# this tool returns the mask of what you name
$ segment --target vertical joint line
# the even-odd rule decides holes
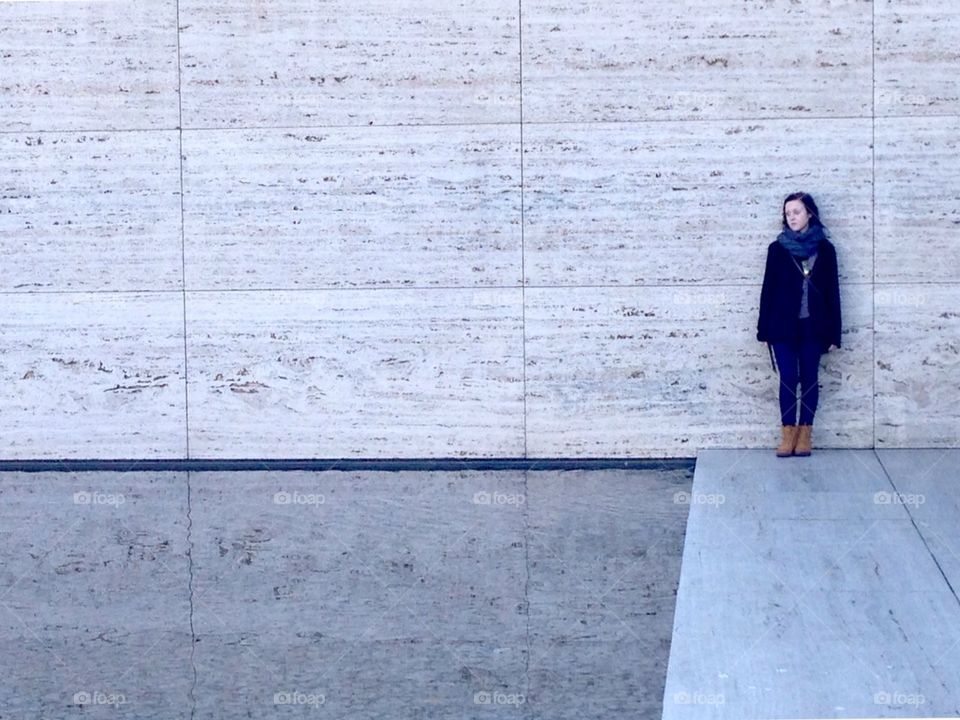
[[[190,659],[192,674],[192,682],[188,693],[191,705],[190,718],[194,717],[196,709],[196,690],[198,679],[195,657],[196,637],[194,621],[194,572],[192,526],[192,502],[191,471],[186,471],[187,487],[187,544],[188,566],[188,594],[189,610],[190,648]]]
[[[180,42],[180,17],[178,0],[176,7],[177,52],[178,139],[178,161],[180,181],[180,223],[181,245],[181,286],[183,347],[184,406],[185,434],[185,455],[188,460],[190,456],[189,433],[189,411],[187,321],[186,298],[185,247],[184,196],[183,137],[181,55]]]
[[[190,459],[189,436],[189,407],[188,396],[186,290],[185,253],[184,193],[182,91],[179,0],[176,2],[177,69],[178,123],[178,160],[180,187],[181,278],[183,349],[185,442],[185,458]],[[187,526],[188,589],[190,648],[189,653],[192,677],[188,695],[190,703],[190,716],[191,720],[196,716],[196,690],[198,683],[198,676],[195,657],[196,637],[194,618],[194,573],[192,523],[192,501],[191,474],[188,469],[185,474],[186,478]]]
[[[524,602],[526,617],[526,629],[525,633],[526,645],[526,651],[524,673],[525,684],[524,693],[525,697],[530,698],[530,666],[531,648],[530,601],[529,597],[530,577],[529,547],[530,541],[529,508],[529,469],[524,469],[523,474],[524,489],[523,520],[524,562],[525,566],[524,597]],[[524,703],[525,717],[529,718],[531,711],[529,703]]]
[[[871,2],[871,223],[872,255],[871,312],[871,324],[872,364],[871,373],[872,395],[871,400],[872,422],[872,444],[875,449],[878,443],[876,408],[876,337],[877,333],[876,312],[876,284],[877,280],[876,267],[876,111],[876,75],[875,71],[876,55],[876,4]]]
[[[527,439],[527,389],[526,366],[526,348],[525,291],[526,284],[525,277],[525,226],[524,207],[525,203],[524,186],[524,147],[523,138],[524,130],[523,107],[523,68],[522,45],[522,0],[518,0],[518,35],[519,79],[520,161],[520,187],[521,221],[520,233],[521,245],[521,320],[522,342],[522,371],[523,457],[528,458]]]

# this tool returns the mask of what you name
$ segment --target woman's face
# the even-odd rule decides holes
[[[807,229],[811,216],[804,204],[800,199],[788,201],[784,206],[784,214],[789,228],[795,232],[802,232]]]

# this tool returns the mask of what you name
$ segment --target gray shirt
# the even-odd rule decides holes
[[[803,283],[803,289],[799,314],[800,319],[809,317],[809,312],[808,299],[810,279],[809,274],[811,272],[817,256],[815,253],[808,258],[800,262],[802,268],[806,267],[808,270]]]

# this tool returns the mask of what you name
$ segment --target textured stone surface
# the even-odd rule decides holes
[[[939,281],[952,283],[953,305],[958,297],[956,266],[960,263],[960,244],[956,241],[960,225],[960,143],[957,139],[960,128],[960,117],[937,118],[883,118],[876,121],[876,184],[875,247],[876,279],[877,283]]]
[[[948,329],[957,300],[957,134],[959,13],[948,0],[843,0],[659,3],[652,0],[485,0],[475,4],[277,0],[228,4],[205,1],[0,2],[0,164],[0,294],[79,293],[80,313],[58,313],[60,298],[17,300],[7,309],[0,368],[8,378],[0,457],[430,456],[447,455],[693,456],[699,446],[767,446],[776,440],[775,380],[752,333],[765,247],[777,233],[780,199],[793,190],[812,191],[837,244],[844,306],[844,349],[824,360],[815,443],[829,447],[957,446],[953,348],[921,334]],[[38,373],[63,342],[112,355],[143,354],[130,376],[191,378],[191,387],[115,405],[100,386],[108,371]],[[116,309],[128,300],[84,293],[182,292],[187,296],[142,299],[165,307],[161,315]],[[616,317],[622,293],[653,298],[656,316]],[[938,282],[915,321],[897,293]],[[604,308],[587,329],[571,298],[595,298]],[[370,293],[342,304],[338,295],[286,296],[298,290]],[[298,327],[295,341],[247,342]]]
[[[228,5],[208,0],[180,0],[183,113],[185,127],[232,127],[450,123],[465,122],[519,122],[518,4],[512,0],[490,0],[452,4],[444,0],[356,3],[346,0],[332,0],[320,4],[307,0],[288,0]]]
[[[179,144],[176,132],[159,132],[21,133],[0,134],[0,163],[5,168],[0,216],[0,254],[17,261],[0,263],[0,291],[74,291],[173,290],[182,287],[182,259]]]
[[[794,538],[801,538],[804,531],[795,523],[798,516],[816,522],[841,521],[867,526],[874,520],[904,520],[909,519],[890,497],[891,489],[882,465],[869,455],[861,453],[815,452],[808,458],[791,458],[802,462],[794,465],[785,465],[786,460],[777,458],[772,451],[766,456],[759,456],[751,449],[744,448],[731,455],[710,453],[703,455],[699,461],[704,469],[703,481],[697,486],[701,503],[722,495],[724,525],[713,530],[729,548],[738,537],[734,530],[738,523],[742,527],[757,517],[763,517],[767,523],[793,528]],[[745,462],[752,473],[747,483],[736,470]],[[770,554],[798,552],[788,547],[773,547]],[[749,532],[764,532],[763,528],[746,526]],[[796,558],[781,556],[781,560],[795,562]],[[798,576],[797,581],[805,584],[810,579]],[[741,552],[743,547],[733,547],[732,552]]]
[[[877,115],[911,115],[957,113],[960,109],[960,80],[956,69],[960,60],[960,10],[952,0],[882,0],[875,4],[875,106]]]
[[[206,634],[197,655],[200,680],[194,718],[217,719],[229,713],[236,717],[278,717],[282,714],[325,717],[340,720],[375,720],[386,717],[412,719],[431,717],[491,717],[521,720],[526,713],[522,683],[524,662],[522,648],[474,640],[460,642],[417,639],[344,641],[318,638],[305,629],[297,636],[288,632]]]
[[[702,451],[693,488],[685,472],[354,472],[138,473],[0,473],[0,640],[0,699],[10,717],[222,717],[225,711],[266,718],[282,712],[324,713],[335,718],[416,717],[434,714],[528,718],[607,717],[659,719],[663,692],[665,717],[873,717],[950,716],[958,712],[960,603],[943,580],[957,570],[950,539],[956,535],[957,450],[859,452],[819,451],[807,459],[778,460],[768,451]],[[680,591],[666,685],[673,594]],[[690,513],[678,591],[679,552]],[[104,704],[78,703],[78,692]],[[106,704],[111,695],[122,696],[122,705]]]
[[[658,455],[658,448],[700,448],[713,445],[765,446],[778,436],[777,376],[773,372],[766,347],[755,340],[759,287],[716,286],[699,288],[679,287],[527,289],[527,452],[532,456]],[[869,286],[849,285],[841,289],[844,306],[844,348],[822,357],[816,443],[823,446],[871,445],[869,350],[871,346]]]
[[[275,692],[295,692],[323,697],[322,710],[337,717],[413,716],[431,706],[435,712],[462,714],[476,711],[474,692],[522,693],[527,629],[524,473],[331,473],[194,474],[195,592],[199,717],[221,717],[225,707],[232,712],[259,705],[263,716],[272,714]],[[223,687],[238,689],[225,699]]]
[[[519,125],[497,126],[394,128],[333,128],[320,131],[209,131],[184,133],[184,219],[186,284],[188,288],[408,287],[492,285],[520,285],[521,259]]]
[[[879,717],[954,716],[960,709],[958,662],[960,658],[960,604],[904,503],[890,499],[897,489],[872,451],[817,450],[810,458],[777,459],[767,450],[706,450],[699,453],[690,506],[663,706],[663,720],[792,717]],[[952,498],[954,489],[940,485],[931,501]],[[819,511],[827,507],[845,511],[826,518]],[[769,517],[776,506],[779,517]]]
[[[587,472],[529,473],[528,486],[530,593],[530,718],[628,717],[659,718],[675,600],[676,585],[683,542],[683,524],[689,507],[680,500],[690,487],[690,477],[684,472],[644,473],[611,471],[600,474]]]
[[[517,456],[523,454],[522,312],[521,289],[511,291],[490,289],[265,292],[189,293],[187,301],[191,412],[191,453],[198,457],[280,457]]]
[[[126,0],[122,2],[0,2],[0,131],[23,130],[64,130],[157,129],[172,128],[178,124],[178,75],[177,0]]]
[[[674,659],[672,652],[663,708],[663,720],[676,718],[764,720],[768,718],[880,718],[953,717],[958,711],[956,664],[960,658],[960,648],[947,628],[955,628],[960,617],[956,598],[948,592],[866,591],[818,593],[798,599],[789,595],[757,595],[736,589],[729,593],[697,594],[696,608],[682,632],[675,630],[672,648],[681,646],[683,636],[700,638],[697,650]],[[822,546],[816,552],[827,553],[838,549]]]
[[[241,474],[203,473],[193,474],[194,520],[197,526],[194,574],[198,623],[205,631],[295,629],[298,622],[327,639],[389,639],[410,638],[445,640],[479,638],[517,641],[526,631],[521,621],[525,567],[523,502],[496,504],[493,499],[523,497],[523,473],[352,473],[333,471],[321,474],[294,472]],[[333,584],[340,575],[343,586]]]
[[[684,589],[699,598],[702,594],[746,587],[766,597],[782,596],[789,601],[801,598],[806,594],[863,591],[879,592],[896,589],[905,592],[920,592],[929,589],[931,575],[938,572],[932,557],[919,553],[916,530],[902,507],[876,503],[873,493],[864,495],[853,512],[870,505],[880,508],[869,518],[844,517],[828,519],[800,517],[767,519],[764,515],[729,517],[727,513],[741,510],[738,496],[724,494],[725,502],[716,511],[718,520],[707,523],[697,536],[697,548],[706,547],[711,550],[691,557],[691,577]],[[825,543],[837,550],[834,554],[824,553]],[[853,506],[842,496],[833,502]],[[897,577],[895,586],[889,585],[891,577]],[[788,495],[783,502],[794,499]]]
[[[960,374],[960,314],[957,307],[957,286],[953,284],[887,284],[877,286],[875,308],[876,325],[875,378],[876,446],[881,447],[956,447],[958,443],[957,401],[960,396],[958,381]]]
[[[744,122],[534,125],[524,130],[524,254],[526,279],[532,285],[744,284],[761,282],[767,247],[781,229],[779,210],[783,195],[797,188],[812,188],[837,247],[841,281],[871,281],[871,125],[869,120],[777,121]],[[797,153],[800,138],[817,138]]]
[[[891,501],[902,505],[917,524],[917,528],[945,576],[954,588],[960,587],[960,547],[957,542],[960,532],[960,451],[948,449],[887,450],[882,448],[877,453],[884,468],[896,490],[891,494]]]
[[[800,4],[782,0],[729,4],[706,0],[669,4],[654,0],[610,0],[580,4],[565,0],[526,0],[523,4],[523,112],[525,121],[580,120],[620,120],[848,116],[870,115],[872,2],[852,0],[828,0]]]
[[[180,293],[13,293],[4,297],[4,315],[0,323],[0,335],[5,339],[0,361],[0,405],[3,409],[3,429],[0,435],[0,454],[5,458],[94,458],[185,457],[186,433],[183,328],[183,300]]]
[[[193,678],[190,663],[190,623],[187,491],[185,474],[117,472],[111,473],[0,473],[0,641],[5,649],[0,664],[0,701],[3,717],[98,717],[183,718],[189,716],[189,694]]]
[[[618,717],[659,719],[687,506],[676,497],[689,492],[693,474],[686,470],[573,472],[542,471],[348,472],[321,472],[0,474],[0,690],[3,717],[275,717],[284,712],[347,718],[495,717],[499,718],[584,717],[602,706]],[[80,691],[100,699],[101,704],[73,702]],[[74,503],[74,492],[88,493],[90,503]],[[104,702],[111,695],[124,696],[117,707]]]

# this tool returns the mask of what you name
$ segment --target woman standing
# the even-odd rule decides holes
[[[778,457],[810,455],[812,450],[812,426],[818,402],[818,371],[821,354],[841,346],[841,316],[836,252],[820,219],[817,206],[810,194],[799,192],[786,196],[782,208],[783,230],[768,249],[760,302],[757,339],[766,343],[776,359],[780,377],[779,400],[782,430],[782,439],[775,452]],[[798,381],[800,386],[799,404],[797,396]]]

